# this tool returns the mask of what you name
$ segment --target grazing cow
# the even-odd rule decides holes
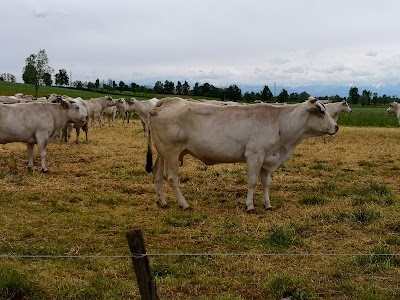
[[[0,104],[0,144],[5,144],[15,142],[22,142],[27,144],[27,148],[29,159],[27,168],[32,169],[33,165],[33,158],[34,144],[37,144],[41,158],[42,173],[46,173],[48,171],[46,167],[46,146],[55,139],[58,134],[65,126],[68,122],[86,122],[87,116],[83,110],[73,101],[68,101],[60,100],[61,103],[48,103],[42,102],[18,103],[10,105]]]
[[[399,103],[398,103],[394,101],[395,102],[391,102],[389,108],[387,110],[388,113],[396,114],[397,116],[398,122],[400,126],[400,107]]]
[[[335,122],[337,122],[339,117],[341,113],[350,113],[353,111],[352,110],[348,104],[347,101],[343,100],[342,102],[328,103],[324,104],[327,112],[329,113]],[[313,137],[312,141],[312,145],[316,143],[316,137]],[[324,139],[325,144],[327,140],[327,135],[325,135]]]
[[[150,113],[149,121],[148,144],[146,171],[153,172],[157,195],[157,203],[162,207],[167,206],[162,189],[163,177],[168,182],[182,209],[190,208],[178,187],[178,168],[186,154],[190,154],[207,164],[246,162],[247,168],[248,193],[246,203],[248,212],[254,211],[253,195],[257,178],[260,177],[263,188],[263,201],[265,209],[271,209],[269,194],[269,188],[271,181],[271,173],[277,169],[284,161],[290,159],[297,144],[307,137],[328,134],[335,134],[339,128],[336,123],[321,104],[311,96],[306,102],[294,105],[278,106],[266,104],[255,104],[235,106],[226,106],[212,105],[189,101],[179,98],[163,98]],[[152,163],[151,135],[158,153],[154,167]]]
[[[96,120],[99,120],[101,127],[101,117],[104,109],[107,107],[115,106],[115,102],[111,96],[107,95],[108,96],[97,98],[93,98],[89,100],[85,100],[89,116],[92,120],[92,127],[95,128],[96,126]]]

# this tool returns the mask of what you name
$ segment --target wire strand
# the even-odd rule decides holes
[[[253,257],[275,257],[279,256],[286,257],[334,257],[357,256],[389,256],[391,257],[400,256],[400,253],[147,253],[143,254],[139,253],[133,253],[130,255],[35,255],[1,254],[0,259],[69,259],[73,258],[78,259],[117,259],[123,258],[124,259],[133,258],[154,257],[177,256],[196,256],[231,257],[239,256],[246,257],[244,256]]]

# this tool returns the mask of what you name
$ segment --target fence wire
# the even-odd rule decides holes
[[[358,256],[376,256],[393,257],[400,256],[400,253],[147,253],[143,254],[139,253],[133,253],[130,255],[35,255],[1,254],[0,259],[124,259],[150,257],[160,257],[171,256],[180,257],[184,256],[211,257],[239,257],[237,256],[246,257],[295,257],[335,257]]]

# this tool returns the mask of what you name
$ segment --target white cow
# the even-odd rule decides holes
[[[159,99],[155,98],[152,98],[148,100],[139,101],[134,98],[131,98],[129,102],[128,101],[129,110],[137,114],[140,118],[144,130],[145,132],[148,125],[149,112],[153,109],[156,104],[158,103]]]
[[[49,143],[53,141],[58,134],[65,126],[68,122],[84,122],[88,119],[85,113],[73,100],[72,102],[61,100],[61,103],[49,103],[41,102],[19,103],[10,105],[4,104],[0,104],[0,144],[5,144],[15,142],[22,142],[27,144],[27,148],[29,159],[27,168],[32,169],[33,165],[33,160],[34,144],[37,144],[41,158],[42,173],[46,173],[48,171],[46,167],[46,148]]]
[[[121,115],[125,116],[125,113],[127,106],[125,99],[122,98],[114,100],[115,104],[115,105],[110,107],[106,107],[103,111],[102,118],[102,123],[104,123],[104,116],[106,116],[110,127],[114,127],[115,120],[117,113],[121,114]]]
[[[97,98],[93,98],[89,100],[85,100],[86,102],[87,107],[89,116],[91,118],[92,122],[92,127],[95,128],[96,126],[96,120],[98,120],[101,127],[101,118],[103,111],[106,107],[114,106],[115,105],[115,101],[113,99],[110,95],[106,95],[108,96]]]
[[[150,113],[146,172],[153,172],[157,195],[157,203],[162,207],[167,206],[162,189],[163,177],[168,182],[182,209],[190,208],[178,187],[178,168],[186,154],[191,154],[207,164],[247,162],[247,170],[248,191],[246,203],[248,212],[254,211],[253,195],[256,182],[260,176],[263,187],[263,201],[265,209],[271,209],[269,194],[269,188],[271,181],[271,174],[285,161],[290,159],[296,146],[306,137],[328,134],[335,134],[339,128],[336,123],[321,104],[312,96],[306,102],[294,105],[278,106],[266,104],[255,104],[235,106],[227,106],[211,105],[187,101],[180,98],[163,98]],[[151,135],[158,153],[154,166],[152,166]]]
[[[88,121],[89,117],[87,105],[87,102],[80,97],[76,98],[72,98],[67,96],[63,96],[62,99],[68,101],[75,101],[80,107],[87,117],[87,120],[84,122],[80,122],[68,123],[64,128],[62,131],[61,140],[67,142],[71,139],[72,130],[75,128],[76,132],[76,143],[79,143],[80,130],[82,129],[85,133],[85,137],[87,142],[88,140]]]
[[[324,104],[327,112],[331,115],[335,122],[338,122],[338,119],[341,113],[351,113],[352,111],[347,101],[343,100],[342,102],[328,103]],[[312,141],[312,145],[316,143],[316,137],[313,137]],[[325,134],[324,138],[324,142],[328,141],[327,140],[327,136]]]
[[[397,115],[397,117],[399,125],[400,125],[400,107],[399,103],[398,103],[394,101],[395,102],[391,102],[389,108],[387,110],[388,113],[392,113]]]

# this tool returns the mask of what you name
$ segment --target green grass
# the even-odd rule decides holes
[[[386,111],[389,105],[384,106],[384,105],[363,107],[355,106],[351,105],[352,109],[352,113],[348,114],[341,114],[338,121],[338,124],[344,126],[369,127],[399,127],[397,119],[395,115],[389,115]]]

